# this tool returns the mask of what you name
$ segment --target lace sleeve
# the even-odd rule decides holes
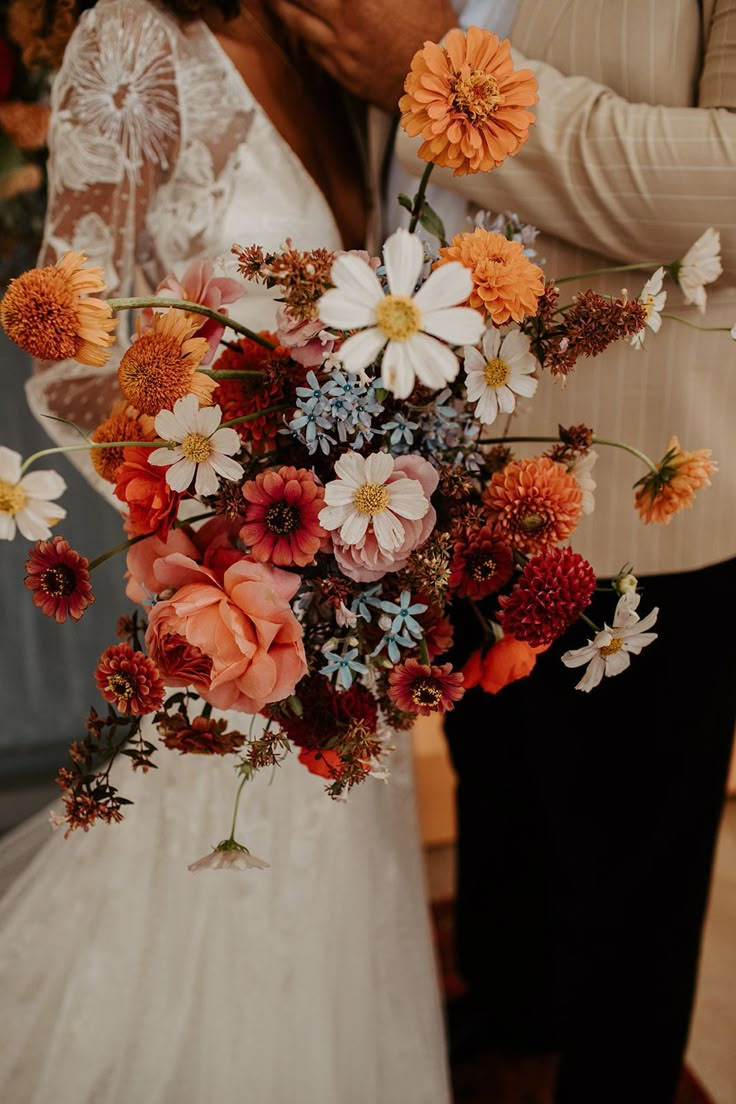
[[[181,129],[173,26],[153,5],[142,0],[103,0],[83,16],[71,39],[52,89],[48,171],[49,198],[39,265],[52,264],[68,250],[84,250],[90,261],[103,267],[109,295],[125,296],[150,290],[144,275],[151,248],[145,220],[155,193],[169,181],[177,159]],[[122,315],[111,360],[104,369],[93,369],[68,361],[54,364],[36,363],[27,391],[30,407],[57,443],[80,443],[74,429],[46,416],[69,419],[85,431],[95,427],[108,413],[117,391],[116,366],[130,339],[131,315]],[[98,488],[84,452],[69,455]]]

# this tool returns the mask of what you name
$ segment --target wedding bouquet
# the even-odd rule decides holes
[[[400,105],[404,129],[425,139],[418,153],[428,164],[416,195],[399,200],[412,213],[409,228],[390,235],[379,258],[365,253],[233,245],[242,281],[218,274],[211,260],[196,261],[179,279],[169,274],[150,299],[103,299],[104,274],[76,252],[52,266],[26,272],[11,284],[0,308],[6,333],[40,361],[74,358],[94,367],[107,363],[119,311],[138,309],[136,336],[119,361],[119,397],[108,416],[81,445],[45,449],[26,459],[0,447],[0,536],[32,539],[25,584],[46,616],[78,620],[94,600],[89,575],[111,552],[90,561],[50,530],[66,513],[57,502],[65,486],[55,471],[28,470],[49,453],[88,448],[97,473],[113,487],[125,518],[128,597],[135,606],[98,662],[95,678],[107,710],[93,709],[60,777],[67,830],[120,820],[126,800],[110,782],[110,764],[123,753],[142,771],[154,765],[154,731],[167,750],[233,756],[241,783],[293,751],[336,798],[370,775],[385,775],[392,734],[410,727],[418,715],[451,710],[469,686],[494,692],[531,672],[537,656],[581,617],[591,628],[590,644],[563,656],[569,666],[586,666],[581,692],[622,671],[655,634],[656,609],[639,618],[637,580],[627,565],[611,587],[611,623],[597,627],[585,615],[597,582],[595,568],[568,544],[582,515],[593,508],[595,446],[628,448],[644,467],[632,503],[645,522],[667,522],[717,470],[708,450],[686,452],[673,436],[661,461],[653,461],[625,442],[601,441],[587,425],[554,426],[535,457],[515,457],[508,423],[518,401],[532,402],[541,372],[568,377],[580,358],[596,356],[616,340],[638,346],[662,325],[666,277],[677,281],[690,302],[705,303],[704,286],[720,274],[718,233],[709,228],[684,257],[651,270],[639,298],[609,298],[589,289],[563,304],[561,289],[534,260],[534,230],[511,215],[479,215],[474,226],[450,240],[424,196],[433,165],[449,166],[458,174],[494,169],[524,145],[537,96],[531,72],[513,70],[508,43],[473,27],[426,46],[415,56]],[[453,602],[470,602],[483,628],[484,644],[460,670],[442,658],[451,646]],[[251,332],[225,310],[254,284],[266,285],[278,299],[276,329]],[[249,853],[231,834],[205,863],[247,862]],[[435,249],[415,233],[419,224],[438,241]]]

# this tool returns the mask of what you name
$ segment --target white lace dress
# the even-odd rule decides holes
[[[52,834],[0,900],[0,990],[3,1008],[0,1097],[4,1104],[297,1104],[449,1104],[440,996],[427,905],[407,735],[398,737],[388,784],[369,779],[343,805],[326,798],[322,783],[291,759],[270,778],[258,778],[243,792],[238,835],[272,866],[264,871],[189,873],[186,866],[226,835],[236,779],[228,762],[159,751],[159,771],[140,777],[125,769],[123,792],[135,801],[122,824],[71,835]],[[104,268],[117,295],[153,287],[168,269],[178,273],[196,256],[228,256],[232,242],[278,246],[289,234],[297,247],[340,246],[338,231],[323,195],[269,121],[208,29],[198,21],[185,30],[147,0],[103,0],[81,19],[54,87],[50,200],[44,257],[81,247]],[[110,375],[66,364],[34,377],[27,388],[32,408],[94,425],[110,406]],[[251,295],[237,315],[258,328],[270,322],[274,309],[268,297]],[[63,425],[44,423],[60,441],[67,437]]]

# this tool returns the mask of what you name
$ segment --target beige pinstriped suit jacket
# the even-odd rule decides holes
[[[517,67],[531,67],[539,82],[537,121],[519,154],[491,173],[455,179],[444,170],[433,178],[465,196],[472,207],[513,211],[540,228],[539,250],[549,276],[587,271],[608,263],[676,259],[710,224],[720,229],[725,273],[710,290],[706,317],[682,306],[681,296],[671,283],[667,308],[698,323],[732,326],[736,321],[736,0],[521,0],[511,38]],[[658,335],[649,334],[641,353],[622,345],[595,359],[580,362],[564,391],[546,375],[533,402],[514,421],[513,432],[548,433],[558,424],[588,423],[600,437],[625,440],[659,459],[672,432],[686,448],[710,447],[721,468],[712,485],[697,496],[693,509],[676,516],[668,526],[644,526],[634,512],[631,485],[644,472],[636,460],[619,450],[598,448],[596,513],[582,521],[572,543],[603,574],[616,572],[627,559],[639,574],[694,568],[736,555],[736,343],[726,334],[699,333],[675,322],[666,322]],[[638,294],[644,279],[634,272],[585,283],[605,292]],[[422,168],[412,143],[400,131],[394,154],[417,176]],[[380,149],[381,123],[373,120],[374,150]]]

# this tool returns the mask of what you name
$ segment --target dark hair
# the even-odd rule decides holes
[[[225,19],[234,18],[239,12],[241,5],[241,0],[157,0],[164,6],[183,19],[193,19],[201,17],[208,7],[214,6],[219,9]],[[97,0],[79,0],[76,4],[78,13],[95,6]]]

